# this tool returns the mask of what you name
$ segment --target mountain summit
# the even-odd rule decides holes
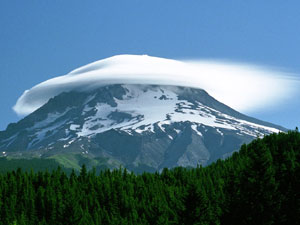
[[[46,103],[49,99],[58,95],[63,92],[78,91],[90,91],[95,90],[106,85],[118,84],[168,85],[200,88],[205,90],[212,96],[228,106],[241,111],[266,108],[285,99],[296,90],[291,79],[286,77],[282,74],[265,68],[252,66],[251,65],[209,61],[182,61],[162,58],[144,55],[118,55],[91,63],[74,70],[67,74],[50,79],[38,84],[26,91],[22,94],[13,108],[18,115],[28,115]]]
[[[74,91],[64,92],[52,98],[44,105],[15,124],[10,124],[5,131],[0,132],[0,149],[3,155],[19,156],[32,155],[43,158],[54,157],[58,155],[77,155],[92,160],[104,160],[107,167],[112,168],[122,165],[133,171],[150,171],[159,170],[165,167],[171,168],[177,166],[194,167],[198,165],[206,165],[220,158],[225,158],[233,152],[238,150],[243,143],[247,143],[258,137],[283,130],[284,128],[246,116],[217,101],[204,90],[195,88],[160,85],[112,84],[89,91]]]

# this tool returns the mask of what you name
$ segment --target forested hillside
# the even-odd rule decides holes
[[[32,170],[37,172],[40,171],[52,170],[57,169],[58,166],[60,166],[62,170],[68,174],[73,170],[64,167],[56,161],[53,159],[31,158],[33,159],[20,158],[22,159],[1,157],[0,160],[0,173],[3,174],[10,171],[15,170],[18,168],[22,169],[24,171],[30,171]]]
[[[300,224],[300,134],[297,130],[286,133],[274,134],[258,139],[247,145],[243,145],[240,151],[224,161],[220,160],[205,168],[188,169],[179,167],[171,170],[165,169],[160,173],[145,173],[137,175],[122,169],[112,171],[106,170],[97,174],[95,170],[87,171],[85,165],[78,176],[74,171],[69,176],[59,168],[51,172],[23,172],[19,170],[5,173],[0,175],[0,214],[1,224],[118,224],[241,224]]]

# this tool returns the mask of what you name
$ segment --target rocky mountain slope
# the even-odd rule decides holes
[[[117,167],[122,165],[131,170],[138,171],[145,170],[149,171],[160,170],[165,167],[171,168],[177,166],[194,167],[198,165],[206,165],[220,158],[225,158],[238,149],[243,144],[269,133],[278,132],[285,129],[281,127],[246,116],[217,101],[202,89],[185,87],[154,85],[120,84],[104,86],[88,92],[64,92],[51,99],[44,105],[17,123],[10,124],[5,131],[0,132],[0,149],[2,156],[22,157],[28,156],[40,157],[44,158],[71,155],[80,155],[91,160],[102,160],[109,167]],[[71,159],[67,157],[67,161]]]

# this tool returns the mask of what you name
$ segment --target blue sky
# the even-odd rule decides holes
[[[11,108],[23,91],[43,81],[66,73],[78,67],[97,60],[119,54],[143,54],[176,59],[207,59],[226,60],[258,64],[277,68],[281,70],[291,72],[300,78],[300,3],[296,1],[213,1],[179,1],[175,0],[145,1],[138,0],[90,1],[29,1],[2,0],[0,4],[0,94],[1,111],[0,130],[5,129],[8,123],[20,120]],[[250,113],[251,116],[291,128],[300,127],[300,100],[296,98],[278,106]]]

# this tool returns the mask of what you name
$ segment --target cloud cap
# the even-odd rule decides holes
[[[34,111],[43,105],[51,98],[63,92],[75,90],[78,91],[89,91],[108,84],[143,84],[184,86],[204,89],[212,96],[221,102],[237,110],[244,112],[256,110],[277,103],[293,95],[299,86],[299,80],[286,73],[266,68],[253,65],[228,62],[199,60],[189,61],[182,61],[149,56],[145,55],[119,55],[97,61],[74,70],[65,75],[50,79],[39,84],[24,92],[13,108],[16,113],[20,115],[26,115]]]

